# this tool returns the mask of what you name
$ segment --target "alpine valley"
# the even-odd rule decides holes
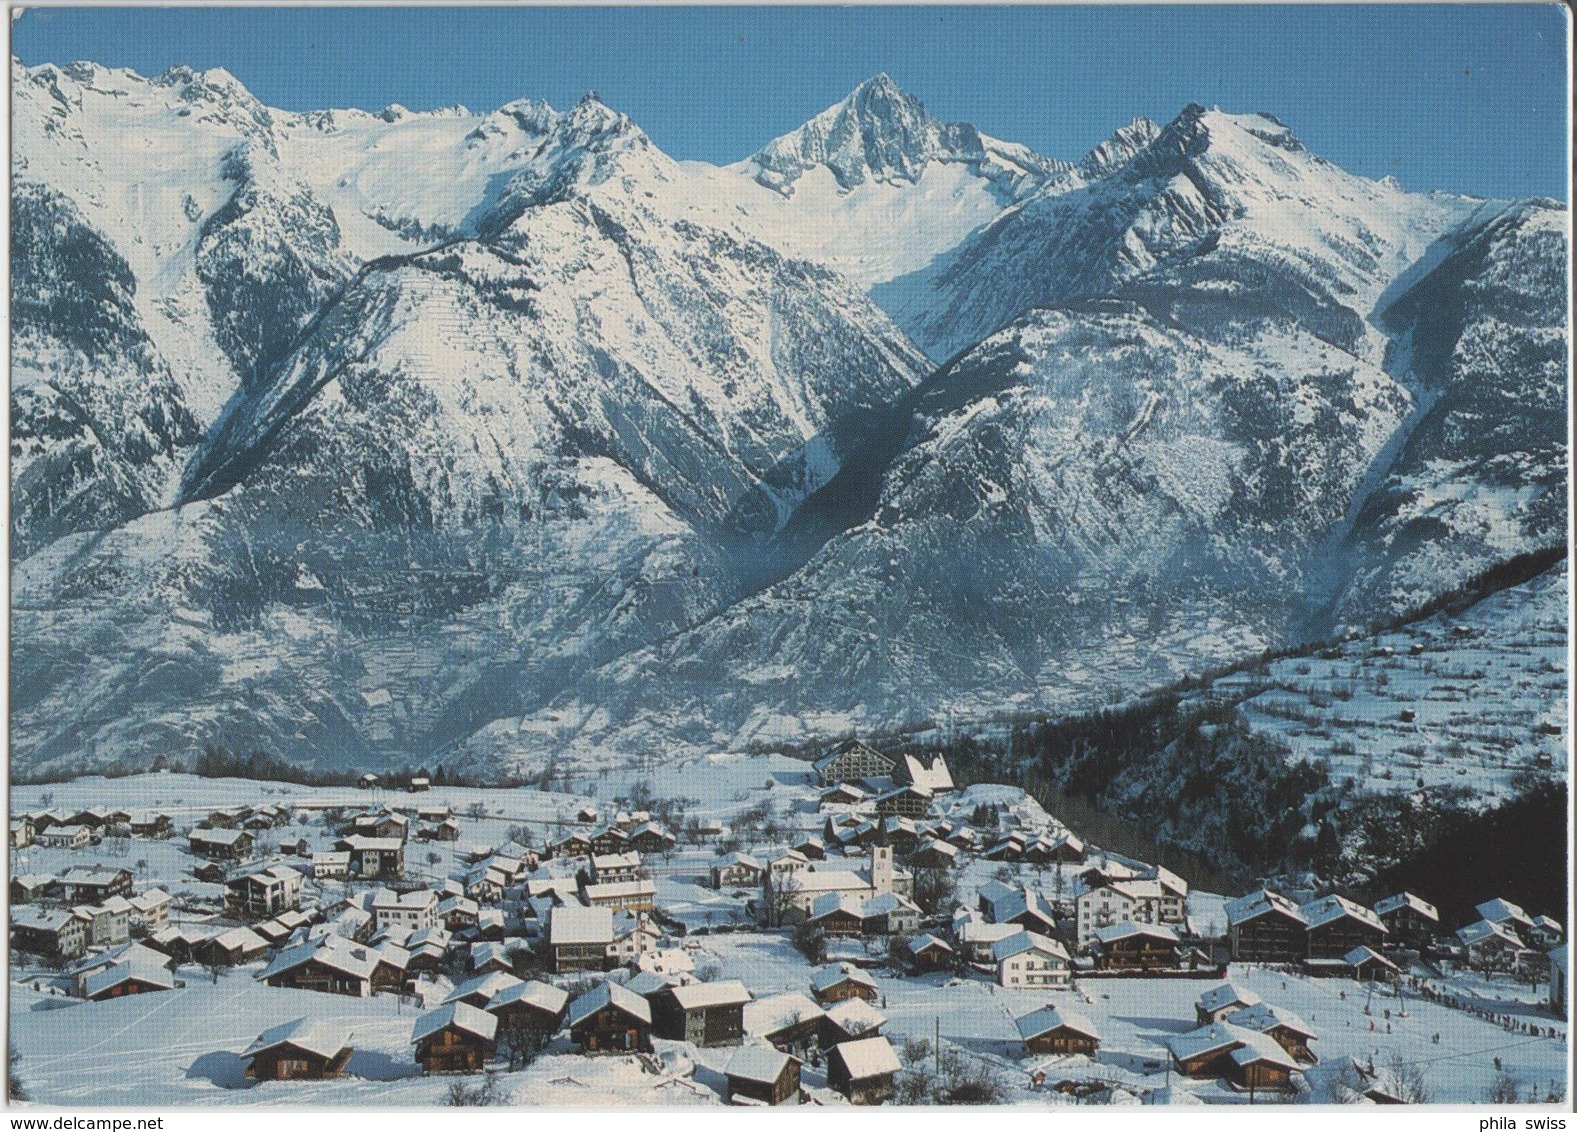
[[[885,75],[733,166],[676,161],[593,94],[567,110],[520,100],[490,113],[269,109],[226,72],[173,69],[153,78],[89,65],[13,64],[12,770],[28,776],[179,765],[211,743],[327,771],[434,763],[497,781],[944,721],[956,732],[1029,712],[1053,719],[1122,704],[1233,665],[1422,625],[1451,602],[1470,605],[1474,637],[1508,643],[1525,626],[1565,623],[1568,212],[1561,203],[1415,193],[1335,168],[1274,117],[1187,105],[1168,123],[1136,119],[1080,160],[1059,160],[936,118]],[[1563,692],[1488,679],[1473,694],[1503,704],[1511,729],[1564,717]]]

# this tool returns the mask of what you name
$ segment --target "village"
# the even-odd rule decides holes
[[[36,1103],[283,1104],[1174,1104],[1558,1102],[1566,1095],[1567,947],[1561,922],[1486,892],[1471,923],[1445,924],[1431,903],[1402,891],[1366,905],[1339,892],[1199,892],[1174,871],[1090,846],[1015,786],[980,784],[959,789],[941,756],[883,752],[851,739],[806,762],[784,756],[725,756],[654,770],[618,789],[604,777],[580,793],[447,787],[424,775],[329,788],[163,774],[14,787],[11,797],[10,973],[15,1075]]]

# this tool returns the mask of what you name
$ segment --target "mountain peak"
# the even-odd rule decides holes
[[[820,165],[829,169],[842,190],[848,191],[868,181],[883,183],[915,183],[931,162],[955,162],[973,165],[995,181],[1006,175],[991,159],[993,149],[1011,149],[982,136],[971,124],[944,122],[933,116],[918,98],[904,89],[885,71],[860,83],[848,95],[795,130],[768,143],[746,163],[759,183],[791,196],[798,178]],[[1023,150],[1026,168],[1037,172],[1045,162]]]

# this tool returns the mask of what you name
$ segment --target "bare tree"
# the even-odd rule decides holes
[[[1492,1104],[1514,1104],[1519,1102],[1519,1091],[1516,1079],[1503,1069],[1497,1073],[1493,1083],[1486,1091],[1486,1102]]]
[[[792,871],[769,869],[763,877],[763,902],[766,926],[772,928],[785,926],[794,917],[797,907],[795,899],[802,887],[798,878]]]
[[[1397,1099],[1406,1104],[1424,1104],[1429,1102],[1430,1096],[1427,1085],[1426,1075],[1421,1065],[1409,1062],[1398,1052],[1393,1052],[1386,1067],[1392,1080],[1391,1085]]]

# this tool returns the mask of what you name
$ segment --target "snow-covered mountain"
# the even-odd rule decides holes
[[[1418,194],[1348,175],[1311,154],[1274,118],[1189,108],[1165,127],[1137,118],[1077,163],[1059,162],[935,117],[883,75],[743,162],[724,168],[670,159],[627,117],[589,96],[567,111],[525,99],[496,110],[277,112],[225,73],[176,69],[154,78],[82,64],[14,69],[13,749],[19,768],[146,762],[211,741],[339,766],[444,757],[505,771],[832,732],[932,715],[1095,705],[1340,624],[1379,620],[1564,532],[1564,209]],[[955,360],[937,372],[912,343]]]

